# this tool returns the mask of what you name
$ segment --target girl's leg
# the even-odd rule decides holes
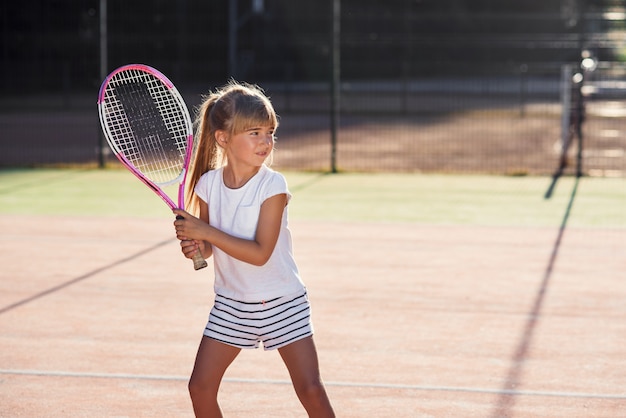
[[[312,337],[307,337],[283,347],[278,350],[283,360],[289,371],[293,385],[298,397],[308,413],[309,417],[333,417],[335,416],[320,376],[318,360],[316,349]]]
[[[217,400],[218,391],[221,381],[226,370],[236,357],[241,350],[238,348],[227,345],[212,339],[205,336],[200,343],[193,370],[188,386],[193,406],[194,412],[196,417],[223,417]]]

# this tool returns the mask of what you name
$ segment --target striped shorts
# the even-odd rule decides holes
[[[258,348],[261,341],[265,350],[277,349],[296,341],[312,335],[311,310],[306,291],[291,295],[260,302],[241,302],[220,295],[216,295],[214,306],[211,311],[204,335],[215,340],[240,348]]]

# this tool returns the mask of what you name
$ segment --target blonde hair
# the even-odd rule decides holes
[[[188,208],[193,211],[198,211],[198,200],[193,191],[201,176],[206,172],[223,166],[226,162],[226,155],[218,143],[216,136],[216,131],[224,131],[229,136],[235,135],[253,127],[264,126],[271,126],[278,127],[278,117],[269,99],[260,87],[246,83],[232,81],[206,96],[198,109],[197,116],[194,123],[196,132],[194,139],[195,157],[190,168],[190,176],[187,183]]]

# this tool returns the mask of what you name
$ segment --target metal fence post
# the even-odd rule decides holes
[[[107,0],[100,0],[99,6],[100,10],[99,17],[99,37],[100,61],[99,65],[100,81],[104,80],[108,74],[108,46],[107,13]],[[101,131],[98,136],[97,152],[99,168],[105,168],[105,160],[104,155],[105,151],[104,146],[104,137]]]
[[[337,149],[337,139],[339,126],[340,106],[340,95],[341,91],[340,80],[340,27],[340,0],[333,0],[332,9],[331,42],[331,71],[332,75],[331,80],[331,133],[331,173],[337,173],[337,163],[336,159]]]

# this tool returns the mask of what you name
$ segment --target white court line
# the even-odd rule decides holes
[[[609,394],[574,392],[559,392],[497,389],[457,387],[382,383],[352,382],[340,382],[324,381],[325,385],[331,387],[341,387],[408,390],[419,391],[458,392],[503,395],[551,397],[576,398],[608,399],[625,400],[626,394]],[[188,381],[188,377],[168,375],[145,375],[106,373],[89,373],[54,371],[20,370],[0,369],[0,375],[15,375],[57,377],[94,378],[142,380],[177,381]],[[291,381],[285,380],[230,378],[225,378],[222,382],[232,383],[287,385],[291,385]]]

